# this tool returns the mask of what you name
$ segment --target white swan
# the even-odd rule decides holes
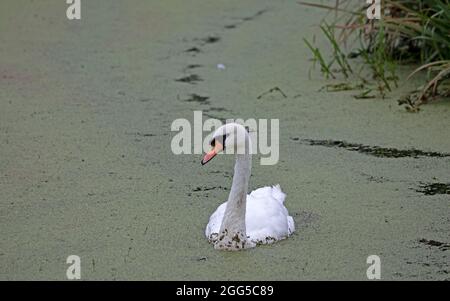
[[[206,238],[213,244],[215,249],[232,250],[240,250],[254,247],[259,244],[268,244],[289,237],[295,230],[294,221],[283,204],[286,196],[281,190],[279,185],[257,189],[247,195],[248,184],[251,172],[251,144],[248,133],[244,127],[236,123],[229,123],[217,129],[212,136],[211,145],[213,149],[204,156],[202,163],[204,165],[225,148],[227,153],[231,150],[236,155],[236,159],[233,179],[228,201],[220,205],[211,216],[205,231]]]

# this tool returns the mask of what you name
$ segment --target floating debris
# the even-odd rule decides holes
[[[226,68],[226,66],[225,65],[220,63],[221,64],[217,64],[217,69],[221,70],[225,70]]]
[[[410,157],[414,158],[425,157],[450,157],[450,154],[446,153],[430,152],[418,150],[417,149],[401,150],[393,148],[387,148],[376,146],[371,146],[345,142],[347,141],[329,140],[321,140],[305,139],[300,140],[313,146],[320,146],[336,148],[343,148],[349,151],[354,151],[368,155],[383,158],[397,158]],[[301,139],[298,138],[291,138],[291,140],[297,141]]]

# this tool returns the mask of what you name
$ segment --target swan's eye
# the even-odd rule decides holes
[[[225,149],[225,141],[228,136],[228,133],[227,135],[223,135],[222,137],[222,141],[223,149]]]
[[[216,141],[217,139],[223,146],[224,149],[225,147],[225,141],[228,136],[228,134],[226,134],[221,137],[215,138],[210,142],[210,145],[213,147],[215,147]]]

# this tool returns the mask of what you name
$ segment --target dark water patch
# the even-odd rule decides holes
[[[227,118],[222,117],[214,115],[215,114],[209,114],[211,113],[204,112],[203,115],[210,118],[219,120],[220,121],[224,124],[227,122]]]
[[[242,18],[242,21],[251,21],[262,15],[268,11],[268,9],[263,9],[259,11],[254,14],[254,15]]]
[[[187,66],[184,68],[185,71],[188,70],[196,69],[204,66],[200,64],[191,64]]]
[[[207,187],[200,187],[198,186],[191,191],[196,192],[204,191],[217,190],[228,190],[228,188],[226,187],[221,186]]]
[[[408,157],[412,158],[427,157],[450,157],[450,154],[446,153],[431,152],[423,151],[415,149],[403,150],[392,148],[388,148],[376,146],[371,146],[360,144],[353,143],[349,143],[345,141],[331,140],[324,140],[302,139],[295,137],[290,140],[297,141],[302,140],[300,141],[307,143],[312,146],[321,146],[335,148],[341,148],[345,149],[349,151],[353,151],[381,158],[401,158]]]
[[[204,96],[198,95],[194,93],[195,94],[190,94],[189,98],[183,100],[183,101],[190,102],[195,102],[203,104],[209,104],[209,100],[208,102],[209,97],[208,96]]]
[[[155,134],[147,133],[138,133],[140,132],[136,133],[137,136],[144,137],[152,137],[156,136]]]
[[[201,52],[201,49],[197,47],[192,47],[188,49],[183,52],[190,53],[196,54]]]
[[[200,40],[202,41],[202,42],[206,44],[211,44],[219,42],[221,38],[217,36],[209,36]]]
[[[206,110],[203,111],[206,112],[213,111],[220,112],[231,112],[231,111],[225,108],[221,107],[212,107]]]
[[[138,100],[141,102],[148,102],[152,100],[151,98],[142,98]]]
[[[419,185],[420,189],[416,189],[416,192],[422,193],[426,195],[446,194],[450,194],[450,183],[426,183]]]
[[[360,174],[365,177],[368,181],[378,183],[384,183],[388,181],[389,180],[385,178],[381,176],[382,177],[379,177],[363,173]]]
[[[445,251],[450,250],[450,244],[433,240],[430,240],[423,238],[418,241],[423,244],[431,247],[435,247],[443,251]]]
[[[156,136],[156,134],[148,133],[134,132],[132,133],[128,132],[124,134],[128,135],[132,135],[140,137],[152,137]]]
[[[225,177],[228,178],[232,178],[233,175],[231,175],[233,174],[227,171],[212,171],[208,173],[213,174],[221,174]]]
[[[199,82],[204,80],[200,78],[201,77],[195,74],[193,74],[174,80],[176,81],[186,83],[193,84],[197,84],[195,83]]]
[[[240,22],[238,22],[224,26],[225,29],[234,29],[246,22],[251,21],[257,18],[262,15],[268,11],[268,9],[263,9],[250,16],[245,17],[240,19]]]

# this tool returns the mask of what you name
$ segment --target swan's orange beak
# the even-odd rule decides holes
[[[219,152],[223,150],[223,145],[217,141],[216,140],[215,145],[212,150],[206,153],[203,158],[201,162],[203,166],[205,164],[214,158]]]

